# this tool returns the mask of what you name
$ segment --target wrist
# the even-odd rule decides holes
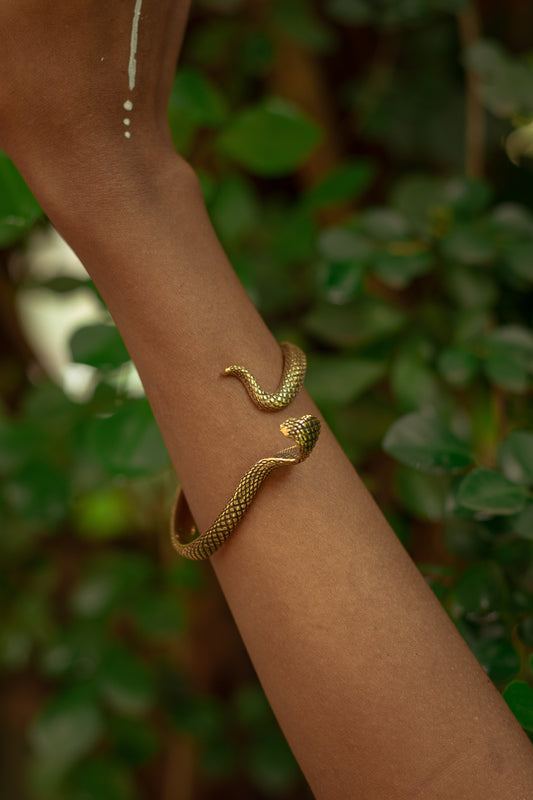
[[[125,140],[112,147],[108,145],[88,144],[83,152],[66,153],[59,157],[45,159],[39,163],[27,159],[19,167],[29,186],[52,223],[76,251],[83,248],[84,243],[105,238],[113,231],[123,230],[146,223],[150,217],[156,217],[170,199],[176,196],[202,198],[198,180],[192,167],[170,147],[153,146],[146,142],[129,142]]]

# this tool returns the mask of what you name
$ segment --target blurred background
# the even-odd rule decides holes
[[[198,170],[212,223],[246,289],[278,338],[298,342],[309,355],[307,386],[381,507],[465,639],[524,727],[533,739],[533,211],[533,133],[533,5],[525,0],[233,0],[195,0],[168,111],[177,148]],[[312,798],[258,683],[208,564],[178,561],[169,544],[166,520],[177,481],[125,346],[82,266],[49,225],[12,164],[0,153],[0,794],[7,800],[252,800]]]

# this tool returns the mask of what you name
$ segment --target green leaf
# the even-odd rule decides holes
[[[209,211],[217,187],[215,178],[212,174],[204,169],[200,168],[196,170],[197,177],[199,181],[203,199]]]
[[[145,664],[131,650],[119,645],[111,645],[104,654],[98,676],[98,685],[101,693],[114,710],[128,716],[136,716],[144,714],[153,704],[155,700],[155,684],[152,674]]]
[[[224,97],[213,84],[209,82],[207,78],[195,69],[188,67],[182,67],[176,74],[169,101],[169,109],[174,125],[179,126],[183,119],[198,126],[218,127],[225,121],[228,113]]]
[[[510,683],[504,690],[503,695],[504,699],[515,716],[524,729],[533,733],[533,689],[526,681],[517,680]]]
[[[516,203],[509,202],[505,202],[494,207],[490,216],[492,226],[498,232],[500,236],[503,235],[507,238],[511,237],[511,243],[518,237],[530,237],[533,233],[533,217],[530,211],[523,206]]]
[[[156,594],[152,593],[139,595],[129,602],[129,613],[133,623],[146,637],[175,637],[184,632],[186,624],[186,614],[184,606],[176,595]]]
[[[484,338],[487,329],[491,323],[491,317],[489,313],[486,309],[482,308],[467,309],[459,308],[456,312],[455,317],[452,321],[453,338],[454,343],[466,346],[470,349],[479,348],[479,340]]]
[[[479,511],[492,515],[505,515],[517,513],[525,504],[527,497],[526,489],[509,481],[504,475],[493,470],[482,468],[476,468],[464,477],[459,487],[457,497],[459,504],[472,510]]]
[[[449,219],[469,219],[479,214],[487,207],[492,195],[492,189],[486,181],[460,176],[445,181],[422,173],[409,175],[400,179],[395,185],[391,194],[391,204],[408,218],[413,227],[426,235],[433,232],[439,221]]]
[[[357,301],[343,305],[337,305],[322,303],[317,305],[306,317],[305,324],[308,331],[326,343],[342,347],[353,347],[366,345],[394,335],[403,328],[407,321],[406,316],[402,312],[387,304],[368,297],[361,301]]]
[[[38,459],[42,453],[42,442],[39,438],[39,428],[36,424],[25,419],[19,420],[3,419],[0,415],[0,470],[7,475],[11,474],[27,465],[28,462]]]
[[[419,412],[414,412],[398,419],[389,429],[383,442],[383,448],[387,453],[401,462],[416,469],[426,472],[451,472],[463,469],[472,462],[472,455],[467,445],[456,437],[441,421],[427,416]]]
[[[94,284],[89,280],[65,275],[61,275],[37,284],[39,287],[44,288],[61,295],[82,289],[90,290],[95,295],[95,289]]]
[[[122,608],[130,603],[131,598],[147,591],[148,582],[153,570],[153,565],[147,557],[133,553],[123,552],[118,555],[108,555],[91,563],[73,593],[71,599],[71,607],[75,614],[81,617],[91,618],[107,614],[122,604]]]
[[[194,143],[197,130],[197,126],[188,118],[178,113],[169,105],[168,117],[172,140],[174,148],[181,156],[186,157],[191,153]]]
[[[317,265],[317,278],[319,296],[329,303],[342,305],[355,299],[361,291],[366,266],[361,262],[353,261],[351,262],[322,262]]]
[[[50,582],[58,579],[47,570],[48,574],[35,574],[37,568],[26,562],[24,584],[19,590],[16,577],[9,575],[10,570],[6,558],[2,591],[4,611],[3,618],[0,624],[0,658],[4,666],[11,670],[24,669],[31,666],[36,648],[47,642],[54,629],[53,609],[50,596],[52,589]],[[12,535],[18,533],[14,525],[5,532]]]
[[[484,369],[490,381],[507,390],[522,393],[528,389],[531,383],[530,377],[533,373],[533,333],[527,328],[516,325],[507,325],[495,329],[484,338],[485,358]]]
[[[370,5],[364,0],[327,0],[327,9],[329,14],[337,21],[342,24],[353,25],[367,24],[374,19],[374,14]]]
[[[262,737],[251,745],[246,760],[247,771],[251,780],[261,791],[266,792],[272,796],[288,794],[298,779],[300,773],[294,757],[286,741],[278,730],[266,731]]]
[[[531,379],[528,370],[515,360],[510,360],[500,354],[494,354],[487,357],[483,365],[485,374],[491,383],[505,390],[519,394],[525,393],[531,385]]]
[[[93,674],[100,660],[104,642],[102,630],[98,625],[94,625],[90,622],[76,620],[67,626],[63,625],[56,635],[48,638],[42,657],[40,666],[44,674],[49,677],[67,679],[74,678],[74,681],[85,680]]]
[[[244,3],[244,0],[200,0],[200,3],[204,5],[205,8],[212,12],[214,11],[219,14],[227,14],[236,12],[241,9]]]
[[[198,562],[185,559],[179,559],[166,567],[166,575],[169,586],[188,590],[200,590],[204,585],[204,573],[201,566]]]
[[[240,33],[239,20],[234,16],[223,18],[218,15],[212,15],[212,7],[209,14],[205,15],[202,25],[192,27],[187,36],[187,52],[192,62],[200,64],[204,68],[216,71],[226,66],[228,59],[235,55],[236,40]]]
[[[374,163],[368,160],[357,160],[346,164],[331,171],[303,197],[303,203],[306,208],[313,211],[348,202],[353,202],[362,195],[373,181],[376,171]]]
[[[346,263],[354,261],[368,261],[372,253],[373,249],[367,238],[357,232],[344,227],[330,227],[321,231],[317,239],[317,248],[320,255],[329,260],[336,263]]]
[[[3,495],[8,507],[19,517],[32,525],[40,527],[55,527],[65,519],[70,509],[70,484],[65,473],[60,470],[52,463],[36,459],[27,462],[6,480],[3,487]]]
[[[73,361],[86,364],[101,369],[116,369],[131,358],[115,325],[99,324],[93,324],[82,327],[75,331],[70,340],[70,347]]]
[[[447,267],[444,278],[447,289],[453,300],[458,306],[467,309],[481,309],[493,307],[497,299],[499,291],[498,286],[491,276],[484,271],[473,268],[468,268],[463,265],[456,266],[452,264]]]
[[[520,637],[522,641],[530,647],[533,647],[533,616],[529,616],[522,619],[518,626],[518,632]]]
[[[118,592],[116,583],[112,575],[108,573],[96,571],[87,575],[75,589],[71,597],[71,607],[75,614],[81,617],[86,618],[98,617],[110,610],[114,601],[116,601]]]
[[[495,257],[495,251],[493,243],[487,233],[477,227],[463,225],[454,229],[442,243],[443,255],[450,260],[468,266],[483,266],[492,262]]]
[[[529,241],[525,242],[518,242],[513,244],[505,250],[505,260],[508,267],[513,274],[529,283],[533,283],[533,244]]]
[[[255,106],[246,109],[234,115],[228,124],[216,140],[217,147],[220,152],[242,166],[259,175],[270,176],[282,175],[292,171],[302,164],[320,140],[321,134],[317,125],[301,112],[298,108],[282,98],[270,97]]]
[[[150,474],[169,465],[169,456],[147,400],[143,398],[129,400],[110,416],[93,419],[87,429],[91,451],[106,470],[111,474],[119,474],[132,477]]]
[[[519,536],[525,539],[533,540],[533,502],[530,502],[515,516],[510,520],[513,531]]]
[[[174,721],[178,730],[191,736],[197,737],[204,741],[208,739],[217,739],[224,729],[224,718],[220,702],[210,697],[197,698],[193,696],[186,701],[181,703],[174,713]]]
[[[497,355],[515,361],[533,373],[533,332],[529,329],[519,325],[507,325],[496,328],[487,335],[484,343],[489,355]]]
[[[533,157],[533,125],[530,122],[517,128],[509,134],[506,140],[505,147],[508,157],[515,165],[519,166],[522,159]]]
[[[483,39],[476,42],[468,48],[465,60],[468,67],[483,75],[489,74],[492,75],[498,72],[503,67],[505,60],[505,54],[503,48],[496,42],[487,39]]]
[[[445,540],[446,548],[454,555],[461,559],[478,560],[488,556],[490,544],[487,540],[487,534],[483,527],[469,516],[465,518],[457,515],[456,509],[450,506],[454,501],[453,494],[449,493],[446,499],[446,510],[447,520],[445,530]]]
[[[468,569],[463,573],[450,593],[449,602],[452,615],[457,619],[464,616],[474,620],[482,621],[490,612],[503,610],[508,600],[508,590],[503,572],[499,565],[493,562],[482,562],[476,564]]]
[[[130,771],[114,758],[98,755],[84,762],[74,771],[69,781],[71,788],[69,795],[69,800],[108,800],[134,800],[138,797]]]
[[[397,492],[404,508],[417,518],[436,522],[444,519],[445,504],[448,482],[447,477],[421,472],[410,467],[403,466],[399,468],[396,477]]]
[[[321,52],[330,50],[337,40],[334,32],[305,0],[282,0],[274,6],[273,19],[283,32],[312,51]]]
[[[207,740],[203,745],[199,761],[199,767],[202,773],[213,779],[221,779],[235,773],[237,767],[238,759],[234,744],[224,736],[219,735],[215,738]]]
[[[533,562],[533,542],[525,541],[525,537],[518,538],[510,536],[506,537],[503,536],[500,540],[494,543],[493,554],[503,568],[508,568],[522,573],[525,565]],[[506,526],[491,532],[493,536],[498,534],[501,530],[507,532],[507,524]],[[489,520],[489,526],[491,521],[495,520]]]
[[[370,388],[384,376],[386,371],[386,366],[384,362],[352,357],[335,357],[315,357],[309,360],[306,381],[306,387],[316,403],[320,406],[335,405],[343,406],[351,402]]]
[[[432,255],[427,251],[413,252],[406,251],[402,252],[389,252],[377,253],[373,261],[371,270],[383,282],[395,289],[405,289],[415,278],[428,273],[434,268],[434,261]]]
[[[62,772],[72,765],[93,748],[103,731],[102,717],[94,702],[94,698],[85,687],[81,686],[57,692],[44,707],[30,729],[30,742],[35,753],[39,758],[47,761],[49,768],[56,772]]]
[[[71,434],[85,413],[78,403],[72,402],[58,386],[49,382],[44,382],[33,386],[24,398],[23,405],[24,417],[29,423],[32,419],[35,424],[41,424],[43,419],[46,419],[46,429],[53,435],[55,445],[63,437]]]
[[[533,485],[533,433],[525,430],[516,430],[511,432],[507,438],[501,443],[498,455],[498,463],[500,468],[507,478],[515,483]]]
[[[32,227],[42,214],[42,210],[16,168],[7,156],[0,150],[0,248],[4,248],[14,243]]]
[[[513,593],[513,600],[517,609],[520,613],[524,612],[528,614],[533,614],[533,592],[521,587],[516,587]],[[533,616],[530,621],[533,622]],[[533,635],[533,630],[531,632]]]
[[[368,209],[361,213],[359,218],[362,230],[369,236],[378,241],[389,242],[403,240],[408,236],[410,231],[408,222],[405,217],[393,208],[385,207],[378,207]]]
[[[399,410],[406,411],[425,408],[433,409],[437,407],[441,394],[440,388],[434,372],[420,354],[412,350],[407,349],[396,357],[393,363],[391,373],[391,385]]]
[[[108,720],[107,727],[112,738],[113,749],[120,759],[135,767],[152,760],[160,748],[160,737],[146,720],[118,717]]]
[[[457,176],[445,181],[443,188],[443,195],[447,203],[449,203],[458,217],[473,217],[484,211],[490,203],[494,192],[492,187],[487,181],[475,178],[471,178],[466,176]],[[461,1],[463,6],[466,6],[466,1]]]
[[[115,539],[131,532],[131,527],[133,518],[131,501],[123,491],[112,488],[105,488],[92,492],[86,493],[80,497],[76,505],[75,516],[77,527],[81,536],[89,540],[104,540]]]
[[[272,723],[272,710],[261,687],[257,684],[243,684],[238,689],[233,698],[233,712],[237,720],[248,729],[253,730],[261,730],[268,726]]]
[[[431,233],[432,227],[431,218],[444,207],[444,201],[442,187],[442,182],[432,176],[421,174],[411,174],[402,178],[395,184],[391,193],[391,204],[408,219],[410,223],[416,230],[425,235]]]
[[[12,671],[24,670],[31,664],[31,660],[34,643],[30,634],[19,630],[5,629],[0,634],[0,663],[5,670]]]
[[[240,55],[240,61],[243,71],[248,74],[264,76],[271,67],[276,57],[276,52],[274,44],[272,40],[272,32],[263,30],[249,30],[248,34],[242,44]],[[217,19],[217,27],[220,23]]]
[[[310,215],[300,205],[292,208],[283,209],[283,216],[272,229],[271,253],[278,262],[280,267],[295,262],[307,262],[314,258],[315,254],[316,224]]]
[[[496,116],[505,117],[526,112],[531,112],[532,106],[528,90],[531,85],[532,73],[531,66],[527,63],[511,58],[499,43],[481,39],[469,47],[466,54],[466,62],[478,75],[480,79],[480,94],[484,103]]]
[[[472,352],[460,347],[445,348],[439,355],[438,362],[438,369],[447,382],[454,386],[461,387],[468,385],[475,376],[479,369],[479,360]]]
[[[209,206],[210,217],[217,233],[223,242],[232,245],[239,241],[254,228],[260,216],[260,211],[257,199],[251,184],[243,175],[231,174],[221,180]]]
[[[497,683],[507,682],[517,675],[520,670],[521,664],[520,655],[512,643],[507,639],[480,639],[473,647],[474,653],[479,662],[488,674],[490,679]]]

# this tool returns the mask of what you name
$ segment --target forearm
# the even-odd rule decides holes
[[[326,426],[310,459],[297,467],[271,476],[236,532],[211,561],[273,708],[317,798],[372,800],[463,798],[470,800],[521,800],[532,797],[533,759],[529,742],[478,665],[379,512]],[[197,524],[202,531],[217,515],[247,466],[280,448],[277,421],[253,407],[238,382],[219,377],[225,365],[238,362],[250,367],[263,386],[275,388],[282,368],[280,350],[237,280],[209,224],[196,180],[181,160],[155,152],[146,171],[123,167],[103,185],[73,188],[71,197],[55,197],[52,187],[44,201],[53,221],[84,261],[109,306],[137,366]],[[315,412],[304,391],[290,406],[290,416]]]

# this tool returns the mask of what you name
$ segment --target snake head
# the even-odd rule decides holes
[[[301,460],[305,459],[311,452],[317,442],[320,431],[321,425],[320,421],[314,416],[310,415],[305,415],[300,418],[290,418],[281,423],[280,429],[283,434],[293,439],[297,444],[300,450]]]

